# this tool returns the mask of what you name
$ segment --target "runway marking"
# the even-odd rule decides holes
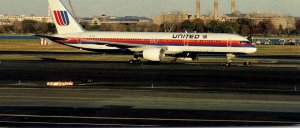
[[[150,98],[151,99],[144,97],[141,99],[136,98],[132,97],[112,97],[98,98],[90,97],[86,98],[78,97],[45,97],[37,96],[39,97],[27,96],[0,96],[0,98],[9,98],[32,99],[50,99],[71,100],[69,99],[76,100],[103,100],[118,99],[124,101],[152,101],[177,102],[186,102],[186,98],[179,98],[167,97],[167,100],[165,97],[161,97],[164,99]],[[197,97],[193,98],[188,98],[190,99],[188,102],[212,102],[210,101],[218,102],[222,102],[226,103],[230,102],[247,103],[251,103],[268,104],[287,104],[300,105],[300,102],[294,101],[278,101],[274,102],[273,100],[247,100],[247,101],[235,99],[196,99]],[[122,99],[124,98],[131,98],[129,99]]]
[[[0,123],[10,123],[17,124],[15,123],[20,124],[38,124],[53,125],[75,125],[90,126],[115,126],[130,127],[157,127],[160,125],[140,125],[124,124],[105,124],[89,123],[64,123],[48,122],[31,122],[27,121],[29,122],[21,121],[0,121]]]
[[[30,99],[48,99],[63,100],[106,100],[111,99],[111,97],[101,98],[96,98],[90,97],[90,98],[74,97],[42,97],[38,96],[40,97],[26,96],[0,96],[0,98],[14,98],[25,99],[29,98]]]
[[[115,89],[97,89],[93,88],[89,89],[82,89],[74,88],[66,87],[68,88],[54,87],[39,86],[37,86],[41,88],[26,88],[20,87],[22,88],[14,87],[1,87],[0,90],[40,90],[47,89],[51,90],[54,89],[52,90],[56,89],[60,90],[75,91],[73,90],[85,91],[95,90],[98,91],[96,90],[102,91],[106,91],[117,90]],[[71,88],[72,90],[70,90]]]
[[[2,87],[1,86],[0,90],[33,90],[54,89],[62,90],[67,91],[75,91],[73,90],[80,91],[91,91],[89,90],[98,91],[133,91],[132,89],[133,88],[120,88],[116,89],[102,88],[87,88],[89,89],[83,88],[75,88],[57,87],[52,87],[44,88],[47,86],[39,85],[41,86],[31,87],[23,87],[25,86],[19,87],[16,86],[18,85],[13,85],[17,87]],[[172,87],[173,88],[168,87],[160,86],[162,87],[157,87],[153,88],[149,86],[134,87],[134,89],[141,89],[139,90],[133,90],[136,92],[156,91],[154,90],[157,89],[187,89],[192,90],[203,91],[200,89],[212,89],[210,88],[205,87],[207,86],[189,87],[179,87],[181,88],[175,87],[176,88]],[[260,91],[258,92],[264,91],[268,91],[287,92],[296,92],[292,89],[288,89],[284,90],[280,89],[263,89],[261,88],[257,89],[253,88],[255,89],[246,89],[249,91]],[[240,89],[232,89],[232,91],[237,91]],[[223,91],[225,90],[223,89],[217,88],[219,89]],[[206,91],[204,91],[204,92],[208,92]],[[215,88],[211,88],[213,89]],[[227,89],[226,87],[225,89]],[[230,89],[229,91],[231,91]]]
[[[149,90],[150,87],[149,86],[148,90],[133,90],[129,88],[130,89],[101,89],[97,88],[96,90],[96,88],[84,89],[75,88],[71,88],[67,87],[69,88],[53,87],[43,88],[43,86],[39,86],[42,88],[19,88],[15,87],[15,88],[4,87],[0,87],[0,90],[41,90],[50,89],[46,91],[55,91],[55,89],[65,91],[71,91],[69,92],[76,91],[127,91],[142,92],[151,92],[156,90]],[[144,89],[142,88],[136,88],[139,89]],[[158,88],[157,88],[155,89],[160,89]],[[145,88],[147,89],[147,87]]]
[[[235,122],[254,123],[264,123],[289,124],[300,124],[300,120],[299,122],[291,121],[264,121],[258,120],[260,121],[254,120],[221,120],[203,119],[176,119],[158,118],[137,118],[119,117],[91,117],[73,116],[52,116],[38,115],[14,114],[0,114],[0,117],[15,117],[40,118],[56,118],[75,119],[86,119],[105,120],[136,120],[155,121],[170,121],[195,122]]]
[[[212,92],[215,90],[211,91],[206,91],[201,89],[215,89],[213,88],[208,88],[205,86],[200,86],[196,88],[192,87],[173,88],[167,87],[156,87],[154,88],[146,86],[138,87],[133,88],[136,89],[141,89],[139,90],[132,90],[132,88],[125,88],[111,89],[107,89],[91,88],[87,89],[79,88],[75,88],[57,87],[52,87],[44,88],[42,88],[47,86],[45,86],[39,85],[41,86],[36,86],[40,88],[28,87],[19,87],[21,88],[13,87],[1,87],[0,90],[42,90],[49,89],[50,91],[54,91],[55,89],[59,90],[68,91],[105,91],[127,91],[144,92],[148,92],[157,91],[154,89],[172,89],[170,90],[177,89],[186,89],[193,90],[201,92]],[[274,91],[279,92],[295,92],[294,90],[290,89],[285,90],[275,89],[264,89],[260,88],[258,89],[246,89],[249,91],[256,91],[260,92],[263,91],[270,92]],[[219,88],[216,91],[222,90],[221,91],[230,91],[237,92],[240,90],[238,89],[225,90],[228,88],[223,89]],[[18,85],[13,85],[16,86]]]
[[[2,99],[13,98],[16,100],[21,99],[27,99],[27,101],[31,101],[29,99],[35,100],[39,99],[58,100],[110,100],[114,99],[114,101],[147,101],[152,102],[150,101],[161,102],[180,102],[191,103],[204,102],[223,103],[229,103],[227,102],[234,103],[244,103],[250,104],[248,103],[259,104],[273,104],[296,105],[300,105],[300,102],[295,100],[296,101],[284,101],[264,100],[247,100],[247,101],[236,99],[195,99],[198,97],[193,98],[189,98],[188,102],[186,99],[187,98],[179,98],[167,97],[167,99],[164,97],[161,98],[163,99],[152,98],[142,97],[144,98],[140,99],[133,97],[121,97],[123,96],[117,97],[111,97],[107,96],[104,98],[98,98],[90,97],[86,98],[78,97],[44,97],[38,96],[40,97],[26,96],[0,96],[0,101],[5,101]]]

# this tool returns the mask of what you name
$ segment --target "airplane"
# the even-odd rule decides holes
[[[62,0],[48,0],[52,15],[58,34],[50,36],[38,35],[44,38],[47,38],[57,43],[80,49],[99,52],[126,53],[133,55],[133,59],[129,60],[130,63],[140,64],[142,61],[138,58],[143,58],[149,61],[156,62],[160,62],[167,56],[178,58],[189,58],[195,59],[197,54],[202,53],[227,53],[227,61],[226,65],[230,65],[234,57],[235,59],[235,54],[247,54],[256,52],[257,48],[246,38],[235,34],[213,33],[177,33],[155,32],[107,32],[99,31],[97,32],[84,30],[82,27],[69,12],[61,1]]]

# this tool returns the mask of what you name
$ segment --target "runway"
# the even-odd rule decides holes
[[[236,64],[228,68],[215,63],[172,63],[131,65],[126,62],[118,62],[58,61],[11,61],[2,60],[0,66],[0,126],[31,126],[74,127],[129,126],[246,126],[276,126],[300,124],[300,99],[299,95],[300,67],[273,67],[253,65],[249,67]],[[93,83],[79,86],[60,88],[46,87],[46,81],[73,81],[78,83],[89,78]]]
[[[101,55],[105,53],[87,52],[49,52],[31,51],[0,51],[0,54],[3,55],[22,55],[41,56],[53,56],[57,55],[64,56],[86,56],[97,55]],[[291,60],[295,60],[299,61],[300,60],[300,56],[298,55],[263,55],[257,56],[253,55],[241,54],[242,55],[237,55],[238,58],[249,59],[270,59]],[[198,54],[199,58],[219,57],[225,58],[226,55],[224,54]],[[113,51],[112,53],[108,53],[111,55],[114,55]],[[115,53],[116,55],[121,54],[119,53]]]
[[[134,89],[104,89],[100,87],[98,89],[92,88],[27,88],[23,87],[17,88],[1,88],[0,100],[1,104],[0,111],[0,117],[2,126],[40,126],[63,127],[100,126],[194,126],[278,126],[300,124],[299,95],[258,94],[229,93],[215,92],[195,91],[191,92],[179,91],[174,91],[142,89],[132,90]]]
[[[299,73],[299,67],[268,67],[256,66],[254,65],[249,67],[240,65],[237,64],[229,68],[224,66],[220,66],[219,63],[172,63],[154,64],[132,65],[127,62],[115,62],[65,61],[56,60],[52,61],[2,61],[0,68],[0,80],[2,84],[15,84],[19,81],[24,84],[29,83],[32,85],[41,85],[48,81],[70,81],[79,82],[86,79],[90,79],[95,82],[90,86],[107,85],[112,86],[116,85],[137,86],[141,87],[144,86],[149,87],[150,85],[159,86],[169,86],[174,87],[179,86],[188,87],[186,86],[195,87],[210,85],[207,87],[248,87],[246,88],[253,87],[258,88],[262,87],[265,89],[269,88],[288,89],[294,88],[300,82]]]

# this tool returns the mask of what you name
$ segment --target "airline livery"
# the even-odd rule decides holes
[[[64,6],[60,0],[48,0],[52,12],[52,16],[56,26],[58,34],[51,36],[41,36],[61,44],[86,50],[102,52],[129,53],[135,56],[134,58],[128,62],[133,63],[142,63],[139,59],[140,57],[150,61],[162,61],[166,55],[180,58],[183,57],[195,58],[198,53],[227,53],[228,63],[230,65],[231,59],[235,57],[234,54],[244,54],[256,52],[256,47],[247,39],[241,36],[233,34],[196,33],[173,33],[151,32],[92,32],[84,30]]]

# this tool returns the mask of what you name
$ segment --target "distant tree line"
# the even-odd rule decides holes
[[[269,36],[274,35],[278,36],[283,35],[296,35],[300,34],[300,19],[296,23],[296,29],[286,28],[288,29],[283,29],[281,25],[278,30],[270,20],[264,20],[256,24],[254,20],[243,18],[233,21],[227,21],[211,20],[205,23],[202,19],[196,19],[192,21],[190,20],[186,20],[182,22],[178,22],[176,21],[172,22],[164,23],[160,25],[156,25],[151,23],[131,24],[110,24],[94,25],[90,25],[86,22],[81,23],[84,28],[88,30],[103,31],[124,31],[145,32],[195,32],[202,33],[200,32],[211,33],[231,33],[238,34],[246,36],[251,35],[256,35]]]
[[[91,25],[87,22],[83,22],[79,23],[87,30],[100,31],[118,31],[141,32],[197,32],[202,33],[200,32],[217,33],[232,33],[247,36],[251,35],[268,36],[277,35],[275,36],[286,35],[300,35],[300,19],[297,20],[295,24],[295,29],[288,28],[284,29],[280,25],[278,30],[270,20],[266,20],[256,23],[250,19],[243,18],[235,21],[226,21],[212,20],[205,22],[200,19],[190,20],[186,20],[182,22],[176,22],[178,21],[172,23],[168,22],[158,25],[151,23],[126,24],[109,24],[95,25]],[[30,33],[39,34],[52,34],[56,33],[56,29],[54,23],[43,23],[31,20],[25,20],[21,22],[15,22],[11,25],[4,25],[0,26],[0,33],[5,34],[9,34],[13,33],[18,34],[26,34]]]
[[[243,35],[245,36],[250,35],[269,36],[274,35],[278,36],[283,35],[296,35],[300,34],[300,20],[297,20],[296,25],[295,23],[296,28],[294,29],[289,28],[285,29],[284,30],[280,25],[278,30],[271,21],[272,20],[265,20],[258,22],[260,23],[255,23],[253,19],[242,18],[235,21],[227,21],[211,20],[205,23],[204,21],[200,19],[196,19],[192,21],[188,20],[186,20],[180,23],[175,24],[169,23],[164,23],[160,25],[160,31],[169,32],[190,32],[221,33],[231,33]]]
[[[87,22],[82,22],[80,23],[83,27],[84,28],[88,30],[97,31],[117,31],[126,32],[124,31],[131,32],[158,32],[159,30],[159,26],[155,24],[147,22],[143,23],[133,24],[107,24],[95,25],[91,25]]]
[[[30,34],[51,34],[56,33],[56,29],[54,24],[52,23],[47,23],[39,22],[32,20],[26,20],[19,22],[17,21],[10,25],[4,25],[0,26],[0,33],[3,34]]]

